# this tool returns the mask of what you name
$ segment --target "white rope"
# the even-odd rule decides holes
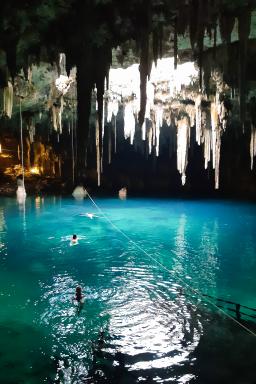
[[[164,270],[175,277],[180,283],[201,298],[201,300],[206,302],[208,303],[217,309],[217,310],[225,315],[234,322],[236,323],[245,330],[252,335],[256,337],[256,333],[255,333],[247,327],[238,321],[230,315],[227,312],[220,308],[214,303],[210,300],[205,297],[202,293],[197,290],[193,288],[188,284],[181,278],[177,276],[178,275],[166,267],[146,251],[138,244],[134,241],[119,228],[108,218],[102,210],[96,203],[87,191],[88,196],[91,201],[93,204],[104,218],[109,222],[111,226],[119,232],[130,242],[138,249],[146,255],[153,261],[157,264]]]

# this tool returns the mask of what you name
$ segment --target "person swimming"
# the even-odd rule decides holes
[[[128,188],[124,187],[120,189],[118,193],[119,197],[121,200],[125,200],[127,196],[127,189]]]
[[[83,307],[84,301],[84,295],[82,293],[82,289],[79,285],[78,287],[77,285],[75,295],[72,299],[72,300],[77,306],[77,314],[79,315]]]
[[[84,303],[83,302],[84,295],[82,293],[82,289],[79,285],[78,287],[77,285],[75,295],[73,298],[73,301],[75,301],[80,304]]]
[[[78,244],[78,239],[76,234],[73,234],[70,241],[70,245],[74,245]]]

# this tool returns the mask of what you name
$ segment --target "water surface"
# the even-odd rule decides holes
[[[204,300],[204,294],[256,308],[256,204],[224,201],[195,201],[144,199],[96,199],[104,214],[99,214],[89,199],[81,202],[58,197],[40,198],[27,198],[25,206],[18,204],[15,199],[0,198],[0,382],[5,384],[22,383],[165,383],[255,383],[256,350],[256,338]],[[86,299],[81,311],[71,302],[77,284],[82,286]],[[79,244],[71,247],[69,239],[73,233],[78,234]],[[255,331],[255,327],[248,317],[243,317],[244,325]],[[88,212],[96,213],[99,217],[91,218],[80,215]],[[222,303],[226,312],[231,305]]]

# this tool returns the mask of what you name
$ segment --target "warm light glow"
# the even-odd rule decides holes
[[[30,172],[33,174],[40,174],[40,171],[38,167],[36,166],[31,168],[30,167]]]
[[[0,153],[2,153],[2,146],[0,142]]]

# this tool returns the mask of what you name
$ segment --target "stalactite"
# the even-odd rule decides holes
[[[145,141],[146,139],[146,120],[145,118],[142,126],[142,140]]]
[[[151,125],[148,131],[148,144],[149,154],[153,153],[152,152],[152,143],[153,133],[153,129]]]
[[[98,119],[99,129],[99,145],[101,157],[101,173],[103,170],[103,143],[105,120],[105,92],[107,83],[106,79],[108,76],[112,55],[111,57],[111,47],[107,44],[96,48],[93,51],[94,64],[93,75],[95,79],[95,83],[97,90]]]
[[[154,101],[155,91],[154,87],[149,81],[147,84],[147,97],[146,108],[143,125],[142,126],[142,140],[144,141],[146,140],[146,136],[147,120],[151,120],[151,107],[152,109],[154,105]]]
[[[32,66],[28,66],[27,74],[27,78],[28,82],[31,86],[32,83],[32,81],[33,71]]]
[[[256,98],[255,96],[250,98],[249,107],[249,111],[251,123],[251,129],[250,148],[251,168],[251,170],[253,170],[254,162],[254,158],[256,155]]]
[[[119,104],[117,99],[114,99],[113,102],[113,115],[116,117],[118,113],[119,108]]]
[[[195,126],[196,122],[196,110],[194,105],[192,104],[188,104],[187,106],[186,104],[185,110],[188,116],[189,116],[190,122],[190,126],[193,127]],[[200,114],[198,117],[200,118]]]
[[[216,134],[218,127],[218,112],[216,104],[216,102],[212,102],[211,105],[211,121],[212,135],[212,139],[211,143],[212,147],[211,146],[212,152],[212,157],[213,169],[215,169],[216,157],[216,151],[215,153],[216,147],[215,148],[216,138]]]
[[[253,170],[254,162],[254,158],[256,155],[256,126],[252,124],[251,125],[251,131],[250,148],[251,165],[251,170]]]
[[[52,122],[54,130],[56,131],[58,130],[57,119],[57,113],[56,108],[53,104],[52,109]]]
[[[35,134],[35,123],[33,117],[30,116],[26,118],[26,127],[29,134],[29,139],[30,143],[33,143]]]
[[[65,77],[67,73],[66,70],[66,57],[65,53],[60,53],[59,57],[58,68],[59,75],[65,75]]]
[[[152,146],[154,146],[155,148],[156,142],[156,126],[155,115],[152,120]]]
[[[117,116],[118,111],[119,107],[118,100],[116,98],[112,99],[109,98],[107,102],[107,121],[109,124],[112,120],[113,115],[116,116]]]
[[[101,184],[101,158],[100,141],[100,135],[99,122],[99,118],[97,113],[96,120],[96,129],[95,131],[96,135],[95,139],[96,143],[96,154],[97,172],[97,176],[98,186],[102,185]]]
[[[52,121],[55,132],[56,131],[61,134],[62,132],[62,116],[64,105],[64,99],[62,94],[57,105],[57,103],[55,103],[53,104],[51,109],[52,111]]]
[[[159,156],[159,147],[160,131],[161,126],[162,128],[163,122],[163,109],[162,105],[158,105],[156,108],[155,115],[155,121],[156,139],[156,156]]]
[[[202,116],[201,118],[202,111],[201,106],[202,100],[202,96],[199,94],[196,99],[195,104],[196,122],[196,141],[199,145],[201,144],[202,130]]]
[[[219,176],[220,162],[221,144],[221,132],[219,128],[216,133],[215,151],[215,189],[219,189]]]
[[[206,170],[211,159],[211,152],[212,144],[211,146],[212,137],[211,124],[211,120],[208,111],[204,110],[202,113],[202,119],[203,133],[204,153],[205,164],[204,165],[204,166]]]
[[[3,110],[5,115],[10,118],[12,117],[13,99],[13,87],[11,82],[9,80],[8,83],[6,87],[4,88],[3,93]]]
[[[107,123],[111,123],[112,119],[113,111],[113,103],[110,99],[107,104]]]
[[[216,101],[211,103],[211,119],[212,137],[211,141],[212,151],[212,160],[213,168],[215,171],[215,189],[219,189],[219,170],[220,160],[221,138],[221,132],[219,124],[218,105],[217,107],[219,97],[220,96],[216,95]]]
[[[29,124],[28,129],[29,133],[30,143],[33,143],[35,135],[35,126],[34,122],[31,122],[31,124]]]
[[[134,137],[135,131],[135,126],[136,124],[133,110],[133,106],[132,101],[130,101],[125,105],[124,110],[124,133],[125,139],[130,138],[130,143],[133,144]]]
[[[59,125],[59,133],[62,133],[62,117],[64,106],[64,99],[63,94],[60,98],[60,105],[58,113]]]
[[[190,136],[190,125],[188,116],[184,116],[177,121],[177,168],[179,172],[181,175],[182,185],[184,185],[186,181],[186,170],[188,159],[189,138]]]

